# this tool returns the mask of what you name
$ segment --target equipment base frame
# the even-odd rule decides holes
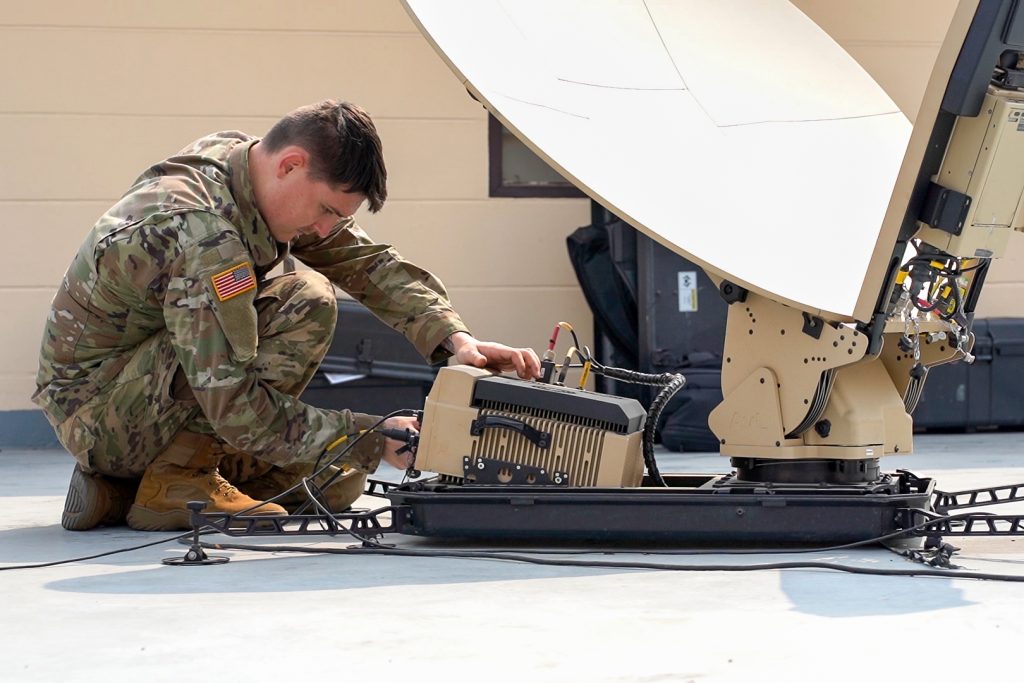
[[[394,508],[404,511],[395,517],[396,532],[412,536],[500,540],[522,539],[596,542],[741,543],[850,543],[893,534],[923,521],[919,514],[929,515],[935,482],[901,471],[888,477],[887,485],[781,485],[727,481],[728,475],[665,474],[668,487],[608,488],[578,488],[547,486],[493,486],[445,484],[430,480],[389,487],[385,494]]]

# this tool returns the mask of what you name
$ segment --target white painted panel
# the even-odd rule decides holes
[[[678,68],[690,92],[719,127],[767,121],[798,121],[863,116],[899,111],[895,104],[858,66],[855,61],[805,15],[783,0],[647,0],[645,4],[658,28],[671,61]]]
[[[462,80],[517,134],[568,177],[640,229],[711,270],[781,300],[838,317],[852,317],[910,133],[910,124],[880,87],[833,40],[785,0],[516,0],[405,0],[415,19]]]
[[[653,89],[675,89],[680,87],[679,75],[670,62],[664,59],[664,50],[659,41],[657,31],[648,14],[634,2],[604,3],[598,12],[593,11],[594,3],[590,0],[561,0],[555,3],[544,0],[518,0],[501,4],[498,11],[506,17],[527,46],[534,61],[545,65],[560,81],[610,88]]]

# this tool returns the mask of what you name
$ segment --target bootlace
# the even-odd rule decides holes
[[[233,484],[220,474],[218,467],[215,466],[209,470],[209,474],[211,475],[216,486],[214,493],[229,496],[242,493]],[[214,453],[218,454],[217,463],[225,455],[231,455],[239,453],[237,449],[217,439],[213,447]]]
[[[211,479],[215,487],[213,491],[214,494],[221,494],[228,496],[238,492],[238,489],[219,473],[218,468],[204,468],[194,470],[190,473],[193,478],[198,479]]]
[[[215,493],[229,496],[240,492],[237,488],[221,475],[218,470],[214,469],[211,474],[216,485]]]

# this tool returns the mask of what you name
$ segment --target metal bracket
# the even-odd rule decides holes
[[[480,485],[526,485],[549,486],[569,486],[569,474],[562,472],[548,472],[543,468],[517,464],[499,460],[479,457],[474,460],[469,456],[463,456],[463,471],[468,483]]]
[[[971,536],[978,537],[1009,536],[1024,536],[1024,515],[989,515],[980,513],[968,514],[956,515],[956,520],[938,519],[914,531],[911,535],[938,538],[949,536]],[[916,514],[915,521],[917,525],[927,522],[928,518],[923,516],[919,510],[912,510],[908,512]]]
[[[1024,536],[1024,515],[1014,514],[990,514],[978,512],[956,513],[951,511],[1024,501],[1024,483],[1013,484],[952,492],[934,490],[931,502],[934,512],[918,509],[906,511],[908,516],[905,526],[909,527],[931,522],[913,532],[915,536],[928,537],[928,546],[935,547],[945,536]],[[945,519],[950,515],[955,519]]]
[[[203,525],[203,509],[206,505],[206,501],[189,501],[186,505],[190,512],[190,520],[193,536],[189,549],[183,557],[165,558],[161,560],[163,564],[173,566],[191,566],[221,564],[229,562],[229,558],[225,556],[211,556],[205,552],[200,541],[200,536]]]
[[[934,182],[929,182],[928,191],[919,219],[923,223],[956,236],[961,234],[972,201],[971,197],[963,193],[941,186]]]
[[[396,483],[384,480],[376,479],[368,479],[364,494],[369,496],[381,498],[386,498],[390,490],[398,485]]]
[[[1017,69],[1007,68],[1005,74],[1002,84],[1004,88],[1016,90],[1024,90],[1024,71]]]
[[[372,345],[372,339],[368,338],[363,338],[358,342],[356,347],[357,359],[358,361],[372,364],[374,360]]]
[[[933,508],[938,512],[944,514],[951,510],[1000,504],[1024,500],[1024,483],[1014,484],[952,492],[937,490],[933,493]]]
[[[729,304],[740,302],[745,302],[749,290],[723,279],[719,287],[720,293],[723,299]]]
[[[410,512],[408,508],[401,506],[389,506],[365,512],[337,513],[332,515],[233,516],[226,513],[198,513],[198,519],[193,522],[212,529],[219,533],[234,537],[247,536],[337,535],[348,534],[364,541],[380,537],[385,534],[397,532],[396,518]],[[380,517],[388,512],[392,516],[388,523],[381,522]]]
[[[807,335],[815,339],[820,339],[824,325],[822,318],[816,316],[812,316],[806,312],[802,312],[803,322],[802,332]]]

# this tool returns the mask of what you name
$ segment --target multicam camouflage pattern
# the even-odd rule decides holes
[[[446,355],[439,345],[448,335],[466,328],[450,306],[443,285],[430,274],[403,260],[390,246],[376,244],[350,219],[343,220],[327,237],[306,236],[288,245],[276,243],[255,206],[248,168],[248,151],[257,140],[234,131],[205,137],[141,175],[126,195],[100,219],[70,266],[55,297],[44,334],[35,400],[44,410],[65,446],[83,465],[105,474],[136,477],[180,429],[215,434],[229,445],[275,465],[314,461],[337,436],[370,425],[374,417],[315,408],[296,400],[329,346],[336,314],[332,281],[406,336],[426,358],[436,362]],[[221,301],[212,278],[242,264],[252,266],[260,285]],[[321,273],[296,274],[267,280],[263,277],[289,252]],[[367,439],[352,452],[353,465],[371,472],[380,456],[380,439]]]

